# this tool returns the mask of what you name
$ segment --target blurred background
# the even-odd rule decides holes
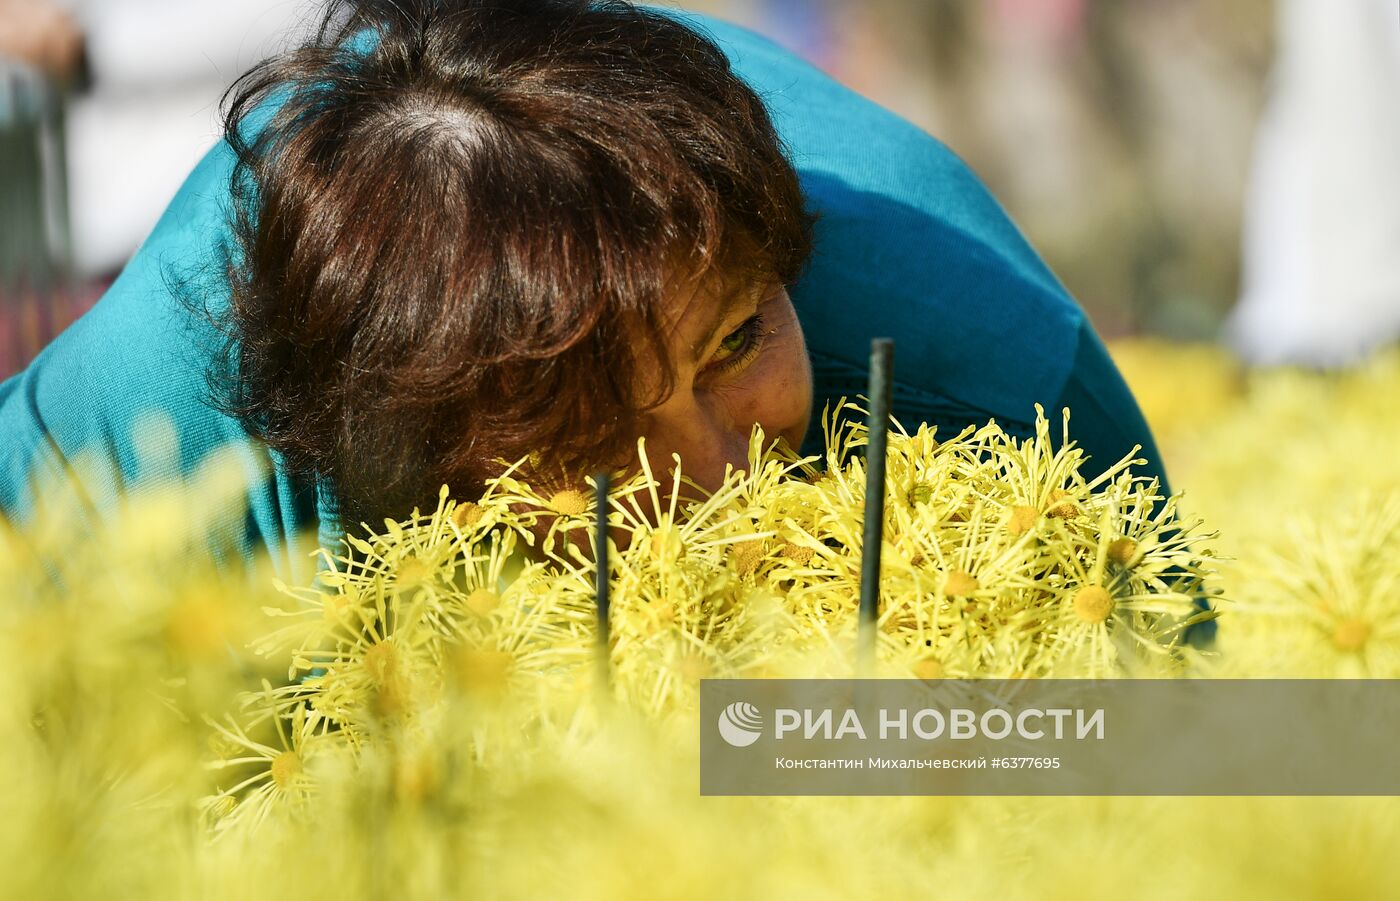
[[[1395,0],[845,0],[692,0],[681,5],[749,25],[939,137],[979,173],[1106,335],[1223,342],[1245,361],[1341,365],[1400,335],[1400,32]],[[0,378],[12,373],[99,295],[145,236],[191,167],[216,139],[217,98],[238,73],[303,33],[311,7],[303,0],[0,0]]]

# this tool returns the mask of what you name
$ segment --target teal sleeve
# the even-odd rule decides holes
[[[23,371],[0,385],[0,504],[11,519],[27,520],[46,492],[56,497],[75,484],[94,517],[106,518],[136,484],[156,488],[181,482],[215,449],[230,448],[247,477],[246,503],[229,509],[242,557],[267,551],[281,572],[296,572],[307,563],[292,539],[316,524],[311,488],[288,479],[264,445],[247,438],[236,421],[210,408],[205,373],[221,336],[196,310],[203,303],[216,311],[225,300],[227,281],[216,277],[219,243],[226,230],[225,211],[233,154],[222,142],[195,167],[146,241],[96,306],[61,334]]]
[[[826,400],[863,392],[870,337],[889,336],[897,340],[895,412],[905,423],[929,422],[954,428],[995,417],[1014,433],[1028,434],[1037,402],[1052,414],[1062,402],[1072,404],[1074,433],[1104,465],[1142,444],[1160,469],[1145,422],[1083,314],[975,175],[945,146],[918,128],[854,93],[777,45],[743,28],[693,14],[663,10],[712,36],[727,52],[738,74],[763,96],[798,171],[811,208],[819,215],[813,260],[792,294],[806,333],[816,379],[818,413]],[[224,235],[232,153],[222,142],[196,167],[144,245],[96,307],[52,343],[24,372],[0,385],[0,503],[11,517],[23,518],[35,503],[31,474],[60,467],[85,447],[104,461],[87,485],[100,512],[137,480],[180,481],[214,448],[232,444],[245,461],[248,477],[245,552],[266,549],[278,560],[289,560],[293,535],[319,525],[322,544],[332,542],[339,531],[314,487],[289,478],[266,448],[245,436],[236,422],[208,406],[205,372],[219,336],[179,300],[171,282],[187,272],[209,275]],[[177,461],[158,473],[144,473],[136,448],[153,412],[171,420],[178,440]],[[218,278],[205,278],[205,301],[217,309],[227,288]]]

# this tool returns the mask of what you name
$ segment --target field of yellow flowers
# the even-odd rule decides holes
[[[59,497],[24,528],[0,532],[0,579],[14,599],[0,608],[0,766],[5,776],[0,895],[18,898],[625,897],[1270,898],[1400,897],[1400,801],[1384,798],[734,798],[698,796],[697,685],[704,677],[849,676],[854,671],[864,483],[862,427],[831,422],[826,461],[803,461],[754,439],[750,466],[704,502],[681,503],[675,475],[644,472],[614,489],[608,678],[600,677],[592,563],[580,549],[593,520],[592,499],[572,490],[543,497],[509,476],[475,499],[443,494],[437,507],[354,536],[302,583],[228,563],[227,508],[237,494],[236,461],[212,460],[186,490],[132,497],[95,538],[75,539],[80,510]],[[885,677],[1400,677],[1400,454],[1400,355],[1383,355],[1350,372],[1243,371],[1217,350],[1136,343],[1115,350],[1161,442],[1178,495],[1168,498],[1124,462],[1087,481],[1078,450],[1050,438],[1074,423],[1042,422],[1036,439],[1017,442],[992,425],[955,435],[894,431],[890,437],[877,671]],[[1204,649],[1182,638],[1193,623],[1218,615],[1218,640]]]

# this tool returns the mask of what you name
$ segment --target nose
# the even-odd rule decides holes
[[[657,478],[663,480],[674,468],[673,453],[680,455],[682,474],[711,494],[723,483],[726,465],[740,471],[747,468],[748,440],[754,423],[740,422],[714,405],[691,401],[683,405],[666,404],[669,409],[655,411],[649,418],[645,435],[648,462]]]

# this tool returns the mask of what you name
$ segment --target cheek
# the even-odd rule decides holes
[[[783,435],[795,449],[801,443],[810,417],[813,390],[810,366],[801,334],[794,324],[793,331],[774,337],[773,342],[747,372],[742,395],[744,409],[740,415],[741,421],[760,423],[770,438]]]

